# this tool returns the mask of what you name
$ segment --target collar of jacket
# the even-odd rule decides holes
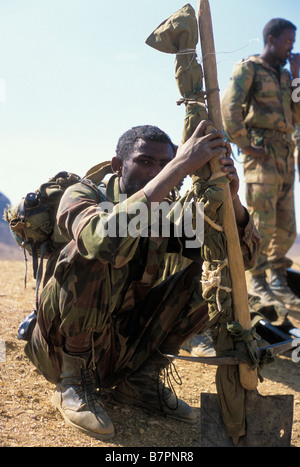
[[[249,57],[245,60],[243,61],[250,61],[254,63],[258,64],[264,67],[269,70],[270,70],[274,72],[274,68],[267,62],[264,60],[257,54],[258,55],[253,55]],[[280,74],[281,74],[285,71],[287,71],[279,62],[279,66]]]

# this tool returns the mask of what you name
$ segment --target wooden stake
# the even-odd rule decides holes
[[[232,294],[234,313],[234,319],[240,323],[244,328],[249,330],[252,327],[249,308],[247,288],[243,258],[239,244],[240,244],[229,186],[228,184],[222,186],[225,193],[225,207],[224,230],[227,240],[228,259],[232,285]],[[212,23],[210,8],[208,0],[199,0],[198,11],[198,20],[201,44],[204,76],[207,95],[208,114],[216,129],[223,131],[220,100],[215,52]],[[257,378],[257,371],[252,369],[248,364],[242,363],[239,366],[240,382],[245,389],[250,390],[255,389],[258,383]],[[222,168],[218,158],[211,160],[210,166],[213,173],[217,172]]]

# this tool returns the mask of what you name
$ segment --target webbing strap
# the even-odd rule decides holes
[[[36,310],[38,310],[38,302],[39,296],[38,298],[39,288],[42,280],[43,274],[43,262],[47,244],[48,244],[48,240],[41,245],[41,251],[40,260],[37,267],[36,274],[35,279],[36,277],[36,288],[35,290],[36,294],[35,298],[36,304]]]

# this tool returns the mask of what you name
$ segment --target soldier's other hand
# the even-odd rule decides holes
[[[268,157],[268,155],[264,148],[262,147],[254,146],[250,145],[242,148],[243,153],[248,154],[246,155],[251,155],[255,157],[259,157],[264,162]]]
[[[295,78],[299,77],[300,61],[300,55],[299,53],[295,54],[291,53],[290,54],[288,58],[290,63],[291,74],[293,78]]]
[[[230,190],[233,201],[238,193],[239,187],[239,179],[236,168],[235,168],[233,159],[230,158],[230,152],[227,152],[226,157],[222,156],[220,159],[220,163],[222,166],[222,170],[230,181]],[[230,149],[230,145],[227,143],[229,147]]]

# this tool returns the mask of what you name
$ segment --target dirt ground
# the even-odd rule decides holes
[[[4,261],[0,262],[0,412],[0,445],[8,447],[171,447],[199,447],[200,430],[199,425],[191,426],[154,415],[149,414],[141,409],[116,404],[108,393],[104,395],[105,405],[115,427],[116,436],[108,442],[102,442],[89,437],[66,425],[61,416],[51,405],[51,399],[54,387],[37,373],[23,352],[24,342],[17,339],[17,331],[19,323],[32,309],[34,302],[34,282],[29,269],[27,289],[24,289],[24,263],[20,261]],[[275,362],[267,366],[262,373],[264,381],[257,386],[261,395],[282,394],[294,394],[294,419],[292,437],[292,447],[300,447],[300,365],[287,356],[276,357]],[[200,393],[205,392],[216,393],[215,384],[215,367],[201,364],[177,360],[177,366],[183,385],[176,387],[177,395],[193,406],[200,415]],[[293,312],[289,317],[296,327],[300,327],[300,313]]]

